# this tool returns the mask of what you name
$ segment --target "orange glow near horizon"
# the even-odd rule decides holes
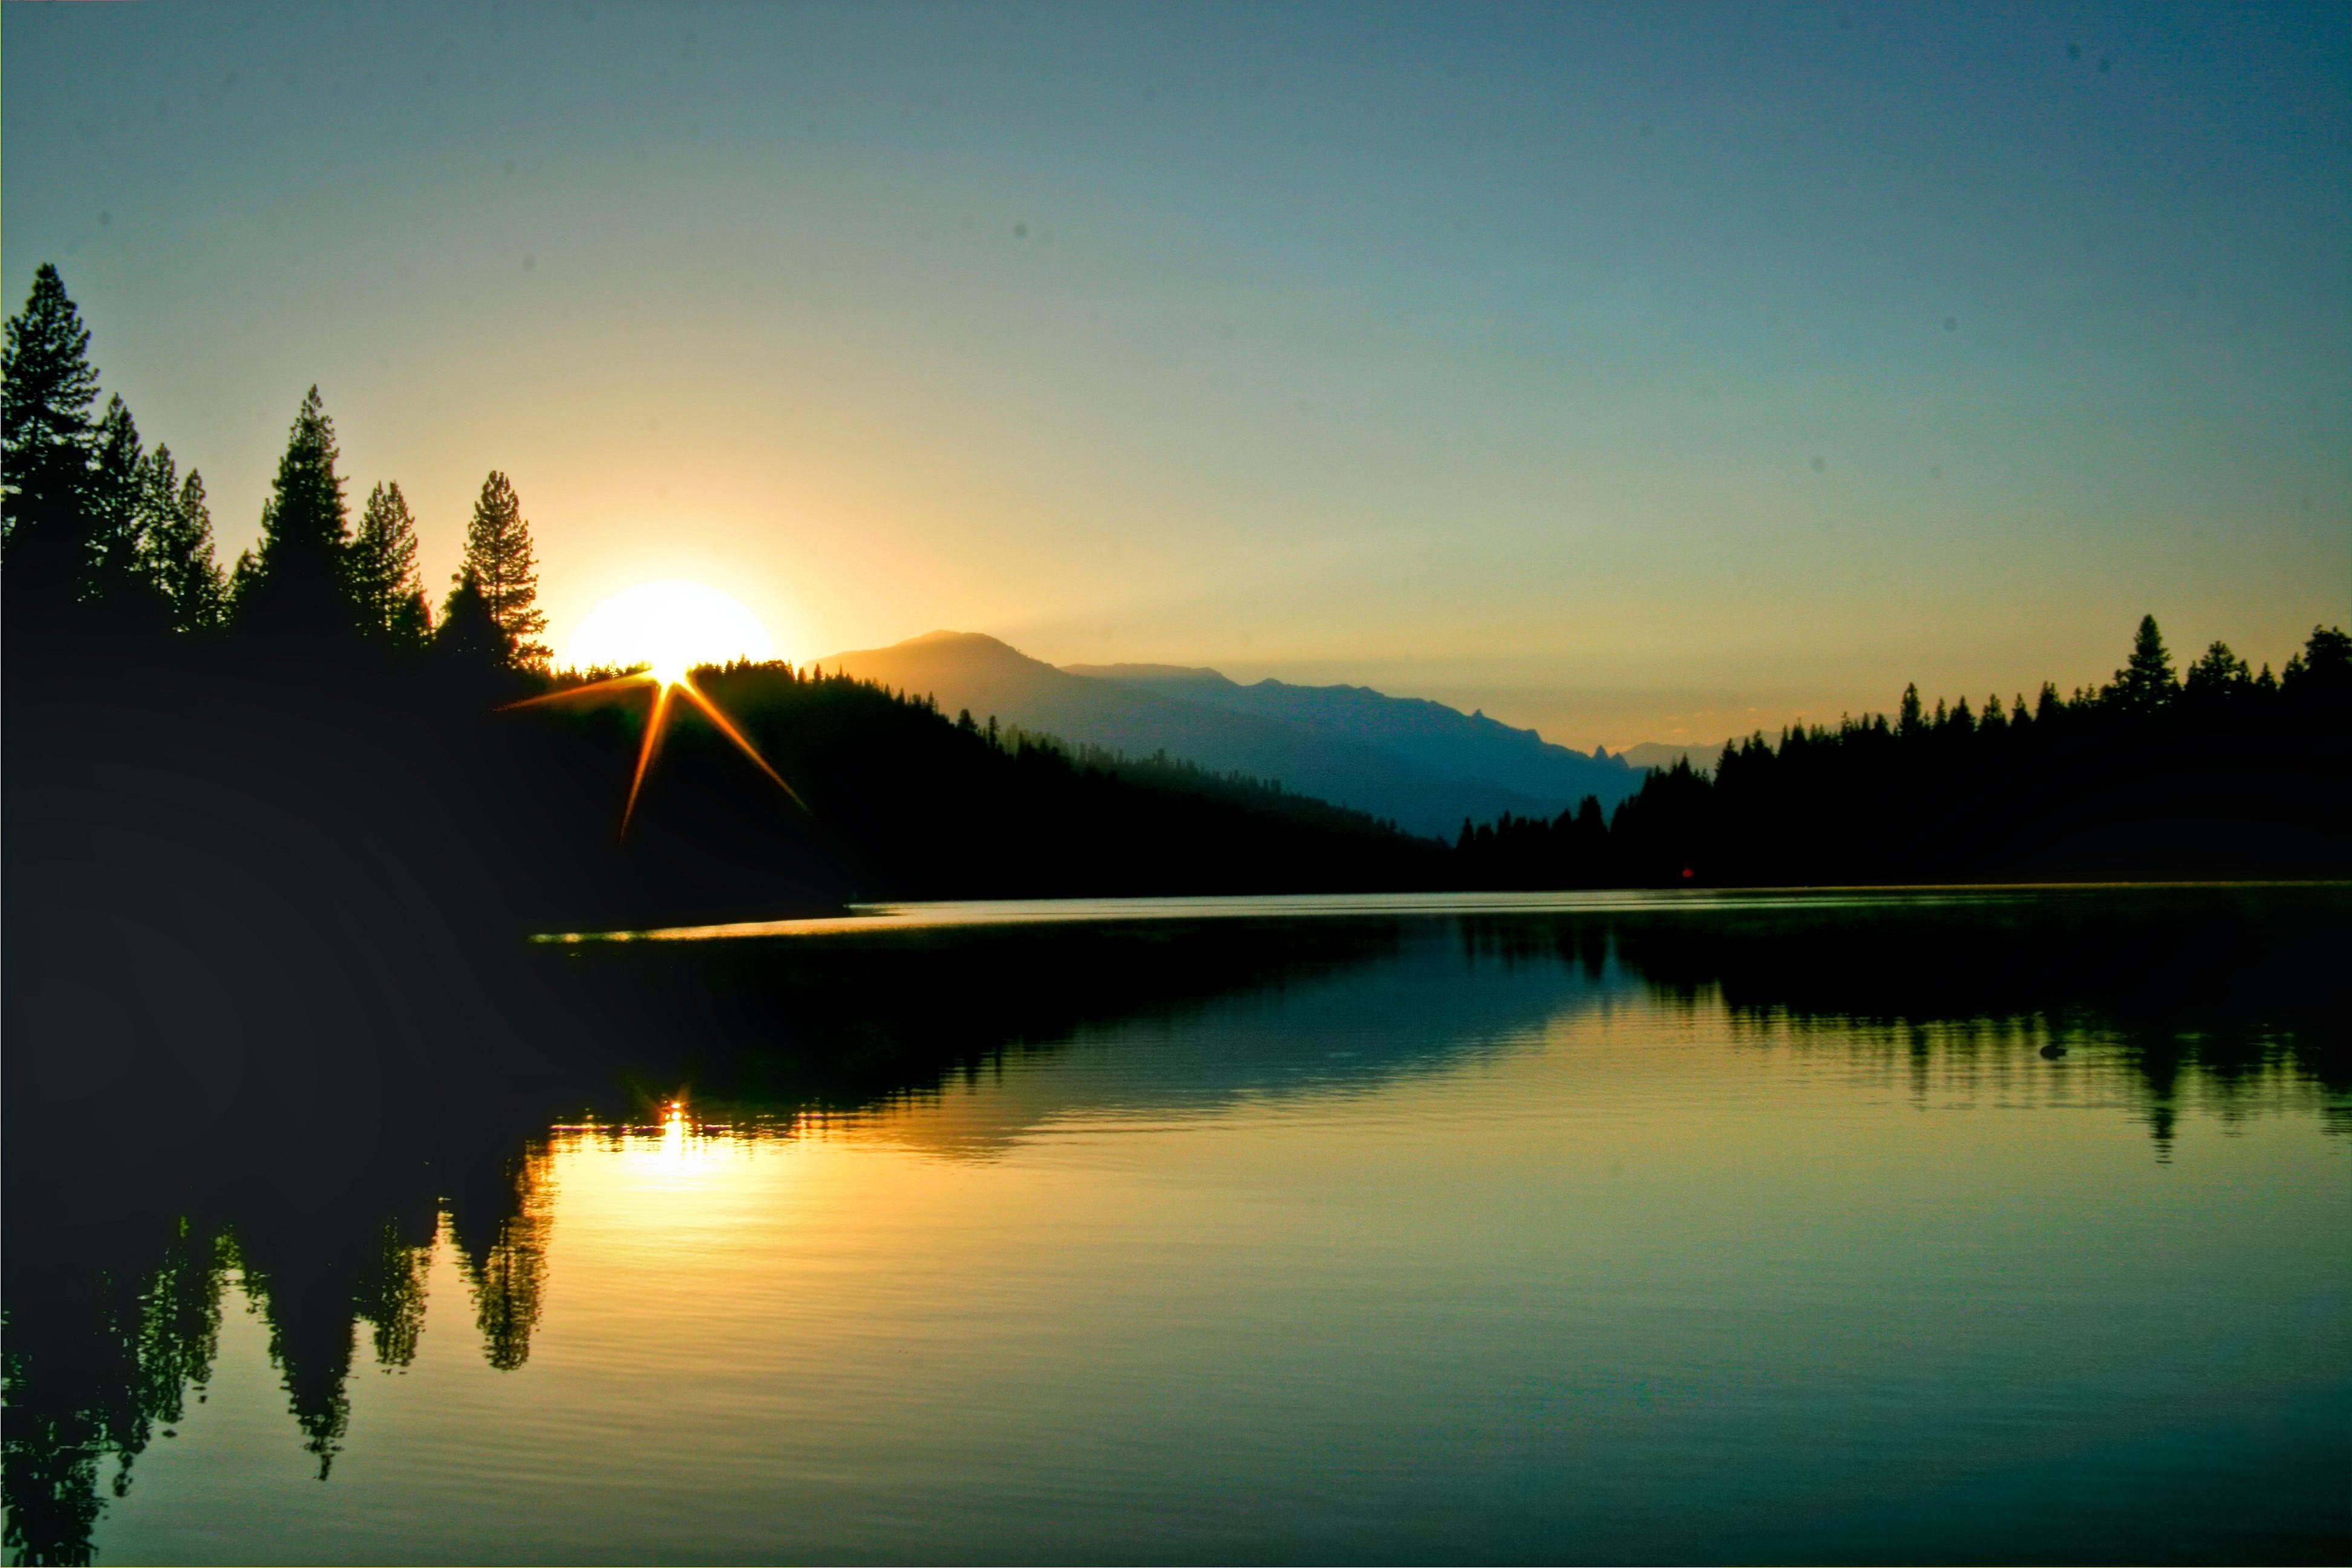
[[[573,668],[584,670],[644,667],[666,683],[681,684],[691,669],[740,659],[760,662],[777,658],[774,643],[762,621],[737,599],[702,584],[679,578],[642,583],[604,600],[583,621],[567,643],[566,655]]]

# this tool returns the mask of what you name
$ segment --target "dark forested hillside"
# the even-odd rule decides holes
[[[806,842],[852,897],[997,897],[1084,893],[1216,892],[1418,886],[1441,879],[1444,855],[1434,843],[1409,838],[1364,816],[1119,765],[1109,759],[1075,760],[1059,748],[1001,731],[993,737],[966,715],[952,722],[925,701],[842,677],[807,676],[782,664],[706,672],[698,682],[793,785],[808,808],[798,812],[707,726],[686,728],[658,764],[641,811],[648,846],[720,808],[793,817],[787,829]],[[607,779],[617,791],[626,761],[616,747]],[[575,721],[531,714],[531,722],[561,728]]]
[[[654,689],[643,683],[600,702],[513,707],[551,690],[525,501],[504,472],[488,472],[466,531],[465,556],[436,616],[418,572],[415,519],[396,481],[374,483],[356,518],[332,416],[317,387],[299,400],[253,546],[226,571],[216,557],[202,477],[145,441],[119,397],[101,409],[89,334],[56,269],[45,267],[6,335],[5,491],[0,494],[0,589],[5,595],[5,844],[12,976],[60,973],[168,926],[188,987],[249,971],[281,987],[383,970],[388,991],[404,963],[447,963],[536,930],[769,916],[836,908],[847,898],[1260,890],[1416,885],[1442,879],[1443,852],[1362,817],[1224,786],[1205,793],[1171,775],[1142,781],[950,721],[922,701],[776,667],[709,675],[709,695],[750,731],[789,791],[723,741],[701,709],[681,700],[622,833]]]

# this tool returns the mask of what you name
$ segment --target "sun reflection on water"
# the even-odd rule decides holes
[[[595,1156],[600,1166],[623,1182],[653,1190],[704,1183],[741,1168],[760,1152],[824,1136],[827,1119],[816,1112],[741,1114],[699,1110],[684,1094],[647,1107],[650,1113],[642,1120],[605,1121],[590,1118],[551,1127],[550,1152],[573,1164],[582,1156]]]

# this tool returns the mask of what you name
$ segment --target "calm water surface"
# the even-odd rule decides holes
[[[992,1044],[872,1093],[719,1097],[709,1075],[518,1141],[488,1227],[445,1192],[368,1241],[381,1267],[306,1287],[296,1244],[265,1267],[257,1226],[226,1218],[143,1288],[148,1318],[194,1311],[185,1346],[146,1350],[132,1375],[184,1384],[140,1443],[100,1453],[89,1544],[99,1561],[1327,1560],[2314,1560],[2352,1549],[2352,1103],[2326,994],[2273,1016],[2225,986],[2136,1014],[2131,989],[2030,995],[1951,964],[2025,963],[2050,941],[2011,894],[1988,900],[1858,899],[1790,911],[1770,900],[1515,901],[1356,910],[1349,935],[1229,981],[1140,981],[1128,1004]],[[1063,928],[1037,922],[1004,937],[1034,962],[960,985],[1051,986]],[[730,949],[755,964],[835,963],[864,937]],[[1300,942],[1301,909],[1286,924],[1234,927],[1266,952]],[[571,973],[639,961],[643,947],[563,957]],[[922,948],[880,972],[930,984]],[[2159,926],[2205,918],[2200,904],[2158,904]],[[2108,918],[2076,894],[2069,931]]]

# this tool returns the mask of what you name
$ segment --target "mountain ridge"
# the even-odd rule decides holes
[[[1161,752],[1209,769],[1280,781],[1285,788],[1392,820],[1408,831],[1450,837],[1465,818],[1488,821],[1503,813],[1549,817],[1594,794],[1609,807],[1639,787],[1642,773],[1617,757],[1590,755],[1543,742],[1538,734],[1423,699],[1398,698],[1358,686],[1305,687],[1270,679],[1244,685],[1212,668],[1168,665],[1049,665],[985,634],[940,630],[883,648],[845,651],[814,661],[820,668],[931,696],[940,707],[1141,758]]]

